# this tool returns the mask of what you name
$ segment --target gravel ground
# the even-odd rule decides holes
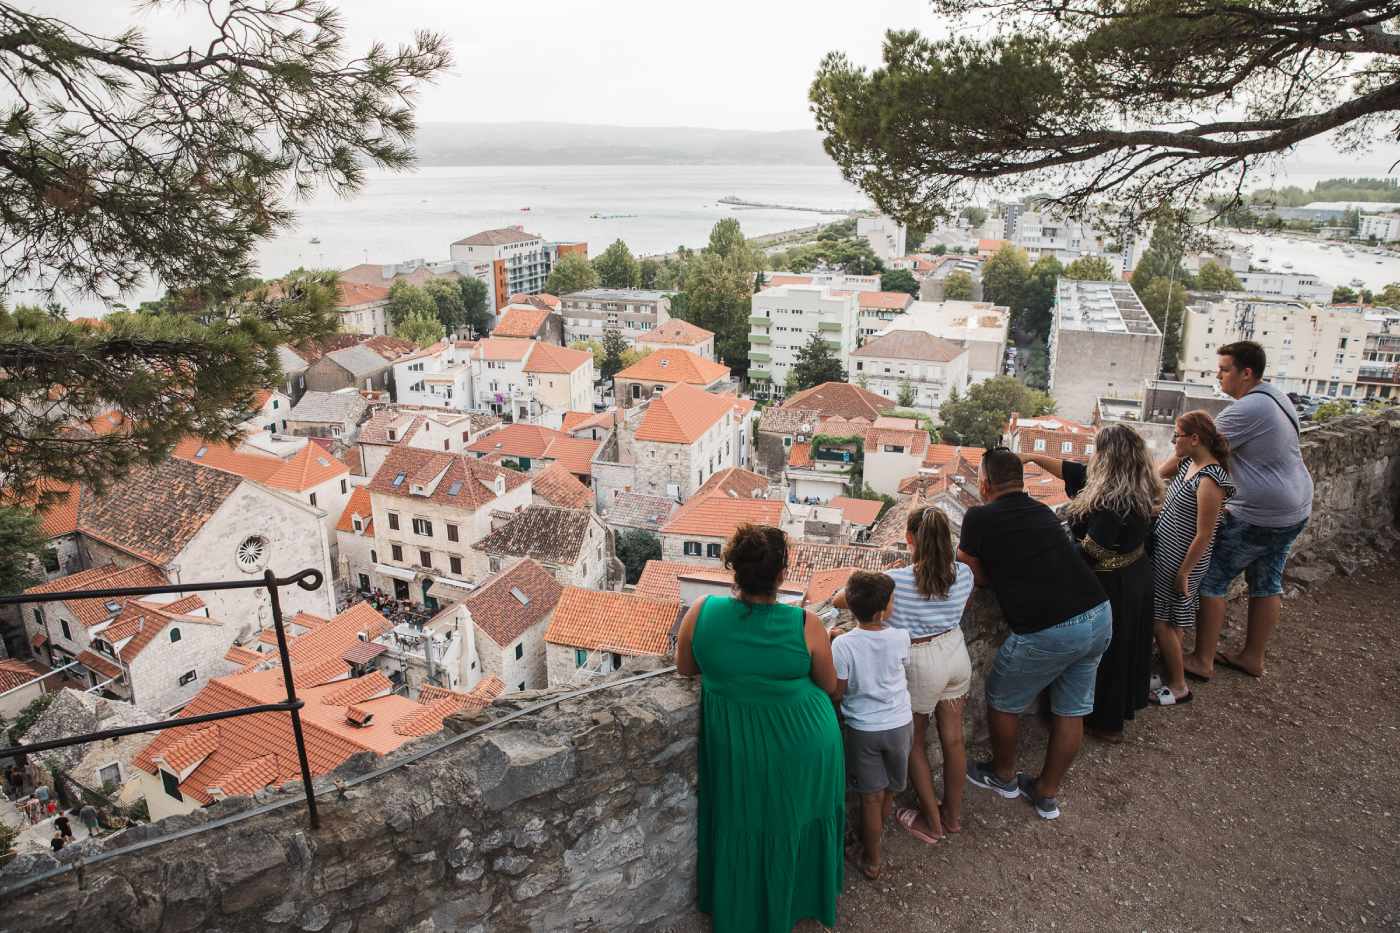
[[[968,786],[961,834],[929,848],[896,828],[887,834],[884,874],[873,884],[848,865],[838,930],[907,933],[914,931],[1269,931],[1400,929],[1400,615],[1400,554],[1386,560],[1287,600],[1266,675],[1260,682],[1221,668],[1188,705],[1172,709],[1149,708],[1129,725],[1127,742],[1113,747],[1088,739],[1059,796],[1063,815],[1052,824],[1038,820],[1028,805]],[[1023,735],[1022,766],[1034,770],[1043,754],[1044,731],[1028,720]],[[1243,602],[1231,605],[1227,645],[1241,639]]]

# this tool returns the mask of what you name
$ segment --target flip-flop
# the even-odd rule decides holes
[[[1217,654],[1215,657],[1215,663],[1219,665],[1246,675],[1255,679],[1260,679],[1262,675],[1253,672],[1245,668],[1231,658],[1223,654]]]
[[[916,838],[930,845],[936,844],[940,839],[920,829],[916,828],[915,823],[921,812],[911,808],[897,808],[896,813],[896,819],[900,826]]]
[[[1189,692],[1180,697],[1176,697],[1172,692],[1169,687],[1164,686],[1150,696],[1150,701],[1156,705],[1166,707],[1184,704],[1192,701],[1194,696],[1193,692]]]
[[[1211,677],[1207,677],[1194,672],[1189,669],[1184,669],[1184,675],[1187,680],[1200,683],[1210,683],[1212,679]]]

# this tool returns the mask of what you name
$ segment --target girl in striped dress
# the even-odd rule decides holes
[[[1195,624],[1199,600],[1199,585],[1209,565],[1214,540],[1223,512],[1223,505],[1235,492],[1228,473],[1230,451],[1228,441],[1218,432],[1211,416],[1203,411],[1191,411],[1177,419],[1174,437],[1174,455],[1159,466],[1159,474],[1170,482],[1155,530],[1154,597],[1154,633],[1165,672],[1164,684],[1150,697],[1155,704],[1168,707],[1190,701],[1192,694],[1186,685],[1183,661],[1183,631]]]

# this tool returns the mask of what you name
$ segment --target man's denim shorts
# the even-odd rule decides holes
[[[1245,572],[1250,597],[1271,597],[1283,593],[1283,573],[1292,544],[1307,525],[1307,519],[1293,525],[1275,528],[1255,525],[1236,518],[1226,511],[1216,536],[1210,565],[1200,585],[1200,596],[1221,598],[1226,596],[1232,582],[1241,572]]]
[[[986,697],[989,706],[1001,712],[1021,714],[1047,686],[1051,687],[1052,712],[1058,716],[1071,717],[1086,716],[1093,710],[1097,667],[1112,638],[1111,606],[1106,600],[1094,608],[1049,628],[1029,634],[1010,634],[999,649],[986,682]]]

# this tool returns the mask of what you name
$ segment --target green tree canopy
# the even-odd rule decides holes
[[[486,284],[474,276],[463,276],[459,281],[459,289],[463,308],[464,326],[477,336],[484,335],[490,328],[490,315],[488,309],[488,290]]]
[[[1197,288],[1204,290],[1219,291],[1236,291],[1241,290],[1242,286],[1235,273],[1218,262],[1212,261],[1205,261],[1201,266],[1196,278],[1195,284]]]
[[[1359,296],[1356,290],[1350,287],[1344,286],[1336,286],[1332,292],[1331,299],[1331,304],[1356,304]]]
[[[1000,376],[971,386],[964,397],[954,390],[940,408],[940,415],[943,421],[942,434],[945,443],[989,447],[997,445],[1013,411],[1028,418],[1054,413],[1055,401],[1044,392],[1032,389],[1010,376]]]
[[[742,232],[739,221],[733,218],[726,218],[717,222],[712,228],[706,249],[721,258],[727,258],[739,251],[743,251],[749,249],[747,241]]]
[[[417,86],[451,65],[445,38],[424,31],[396,51],[375,43],[362,58],[346,54],[343,19],[327,1],[230,5],[210,0],[188,4],[157,0],[147,4],[190,37],[189,51],[156,55],[135,28],[109,38],[9,3],[0,5],[0,74],[8,91],[0,137],[0,219],[7,251],[0,272],[0,293],[23,281],[70,287],[113,300],[151,275],[175,290],[211,285],[222,290],[251,272],[257,243],[290,227],[295,217],[287,202],[323,184],[343,196],[362,187],[367,165],[399,170],[412,164],[413,114],[408,104]]]
[[[1375,298],[1376,303],[1393,309],[1400,310],[1400,283],[1389,283]]]
[[[898,388],[897,404],[902,407],[911,407],[915,404],[916,398],[916,393],[911,381],[907,377],[899,381]]]
[[[1140,294],[1149,283],[1158,278],[1167,278],[1177,283],[1187,282],[1189,277],[1181,263],[1185,250],[1185,227],[1180,213],[1166,210],[1159,210],[1154,215],[1154,224],[1148,248],[1143,253],[1133,271],[1131,281],[1135,290]]]
[[[432,278],[423,285],[424,290],[434,302],[436,316],[448,333],[461,330],[467,324],[467,317],[463,299],[463,290],[460,284],[444,278]]]
[[[438,305],[433,296],[424,288],[402,280],[391,285],[386,311],[396,328],[405,320],[415,315],[437,317],[438,313]]]
[[[600,378],[605,381],[610,380],[627,365],[624,361],[624,356],[629,349],[629,345],[618,329],[612,328],[605,330],[602,342],[603,356],[602,364],[598,369]]]
[[[216,300],[198,290],[173,291],[148,311],[108,313],[99,326],[80,324],[32,307],[0,313],[0,458],[0,469],[11,495],[22,501],[38,493],[45,478],[61,483],[79,482],[99,491],[138,464],[158,464],[178,441],[191,434],[218,441],[238,438],[256,391],[282,381],[277,346],[325,336],[338,328],[335,273],[296,271],[281,280]],[[74,411],[94,414],[110,409],[123,411],[132,430],[98,436],[74,426]]]
[[[1032,265],[1021,295],[1019,307],[1013,305],[1013,320],[1021,332],[1036,340],[1044,339],[1049,333],[1057,279],[1063,274],[1063,267],[1057,258],[1050,254],[1041,257]]]
[[[838,52],[824,58],[809,94],[826,149],[847,177],[871,196],[881,210],[911,224],[951,215],[974,196],[1025,189],[1057,191],[1056,204],[1073,209],[1114,200],[1131,223],[1164,202],[1188,203],[1214,195],[1237,200],[1249,169],[1311,138],[1341,130],[1338,146],[1363,146],[1393,134],[1393,114],[1400,106],[1400,40],[1386,25],[1396,12],[1390,3],[1274,0],[1234,4],[1188,0],[1140,3],[1116,0],[1074,6],[1053,0],[933,0],[934,11],[946,17],[947,38],[931,39],[911,30],[887,32],[882,66],[869,72]]]
[[[648,560],[662,560],[662,547],[660,539],[655,533],[640,528],[629,528],[618,532],[616,540],[616,551],[618,559],[623,563],[626,573],[626,582],[631,585],[638,582]]]
[[[1159,277],[1150,281],[1147,286],[1137,292],[1147,311],[1163,334],[1162,371],[1178,373],[1182,350],[1182,335],[1184,326],[1187,288],[1181,281],[1172,282],[1168,277]]]
[[[1105,258],[1101,256],[1082,256],[1072,261],[1064,270],[1064,276],[1069,279],[1085,281],[1118,281],[1118,276],[1113,265]]]
[[[826,341],[818,333],[813,333],[806,344],[799,349],[796,360],[791,371],[791,388],[800,391],[820,385],[827,382],[845,382],[845,371],[839,359]]]
[[[15,594],[40,581],[43,575],[37,572],[43,561],[47,540],[41,529],[41,520],[32,510],[16,505],[0,505],[0,594]]]
[[[556,296],[561,296],[598,287],[600,281],[599,274],[586,257],[573,253],[569,253],[559,258],[546,282],[545,291]]]
[[[634,288],[640,284],[641,277],[640,266],[623,240],[617,239],[602,254],[593,260],[593,265],[598,274],[600,284],[607,288]]]
[[[421,347],[427,347],[440,340],[445,336],[445,329],[442,323],[433,312],[413,311],[396,325],[396,335]]]
[[[881,275],[880,284],[881,290],[890,292],[899,291],[905,292],[912,296],[917,297],[919,293],[919,283],[910,270],[900,269],[886,272]]]
[[[960,212],[960,216],[967,220],[970,227],[974,228],[980,228],[986,221],[989,213],[983,208],[969,205]]]
[[[660,261],[654,258],[646,258],[639,261],[640,287],[644,289],[657,289],[657,281],[662,267]]]
[[[711,239],[717,248],[727,251],[724,255],[708,246],[699,253],[683,250],[675,262],[678,272],[684,271],[683,292],[672,299],[672,314],[715,333],[716,355],[740,377],[748,371],[749,328],[748,319],[753,291],[760,272],[765,268],[767,257],[744,238],[735,220],[727,219],[716,224]]]
[[[976,283],[969,272],[962,270],[958,270],[949,274],[944,281],[943,296],[945,300],[973,300],[976,288]]]

